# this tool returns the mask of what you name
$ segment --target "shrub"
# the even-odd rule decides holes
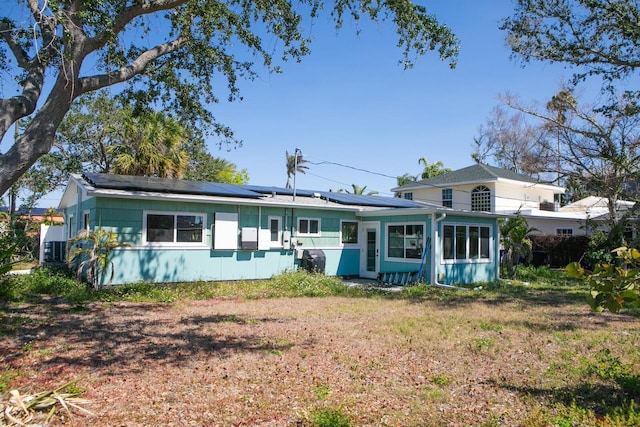
[[[318,427],[348,427],[352,424],[348,415],[340,408],[337,409],[327,408],[315,410],[312,414],[312,422],[313,426]]]
[[[567,273],[574,277],[583,279],[589,286],[591,290],[587,299],[593,311],[602,311],[606,309],[612,312],[617,312],[625,306],[636,308],[640,305],[640,251],[634,248],[621,247],[614,250],[619,265],[605,263],[596,265],[593,271],[585,270],[578,262],[567,265]]]

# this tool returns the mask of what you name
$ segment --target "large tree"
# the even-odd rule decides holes
[[[487,164],[493,163],[500,167],[531,176],[540,177],[546,172],[555,171],[558,163],[549,157],[551,153],[542,149],[550,137],[548,130],[539,120],[533,120],[523,112],[510,110],[501,105],[494,108],[487,119],[485,124],[479,128],[479,135],[474,138],[474,150],[471,155],[472,159],[479,163]]]
[[[515,55],[527,62],[537,60],[569,64],[576,66],[575,83],[591,75],[602,77],[605,81],[611,83],[634,73],[640,65],[640,51],[638,47],[640,40],[640,11],[637,1],[627,0],[518,0],[514,16],[504,20],[500,27],[508,33],[507,40]]]
[[[108,147],[108,151],[113,155],[113,164],[112,171],[117,174],[144,176],[156,176],[166,178],[181,178],[187,169],[189,161],[188,153],[184,150],[188,135],[187,131],[176,119],[168,118],[160,112],[146,112],[140,115],[128,118],[123,127],[119,142]]]
[[[84,171],[107,173],[125,172],[122,163],[118,163],[117,156],[123,161],[129,156],[129,160],[147,143],[152,144],[150,154],[155,157],[163,152],[170,153],[171,139],[162,141],[161,135],[172,135],[171,126],[182,136],[178,152],[188,153],[188,164],[186,170],[183,163],[180,167],[184,179],[242,184],[248,182],[248,174],[246,170],[237,171],[236,165],[223,159],[217,158],[210,154],[203,139],[186,129],[176,128],[175,120],[159,113],[136,111],[120,102],[117,98],[110,97],[105,91],[97,91],[76,101],[58,129],[53,147],[50,152],[42,156],[19,180],[17,186],[22,204],[26,208],[33,207],[42,196],[63,186],[68,180],[70,173],[80,173]],[[144,118],[155,118],[155,135],[148,127],[153,124]],[[139,173],[170,176],[174,175],[149,171]],[[148,141],[140,140],[146,126]],[[147,122],[143,127],[141,122]]]
[[[627,183],[636,182],[640,164],[640,109],[636,103],[625,96],[610,102],[605,108],[582,102],[570,89],[562,89],[546,103],[544,108],[525,105],[512,95],[502,99],[505,103],[516,110],[539,119],[546,130],[552,137],[538,140],[538,148],[544,157],[557,159],[557,162],[552,162],[549,169],[560,175],[562,180],[579,183],[593,194],[604,197],[608,200],[609,214],[612,228],[618,226],[617,203],[621,198]]]
[[[638,47],[640,40],[640,7],[635,0],[518,0],[514,15],[504,20],[500,28],[507,31],[507,40],[516,57],[528,62],[532,60],[561,63],[574,67],[574,75],[570,86],[562,89],[546,103],[545,110],[525,108],[519,103],[514,107],[540,118],[555,136],[557,148],[546,147],[555,152],[563,170],[568,170],[568,181],[608,198],[611,219],[615,221],[615,203],[623,193],[625,182],[638,180],[640,124],[639,91],[635,89],[625,90],[624,85],[632,81],[623,81],[627,76],[635,77],[640,63],[640,51]],[[605,98],[591,105],[581,102],[576,95],[582,82],[591,76],[602,78]],[[513,99],[507,103],[514,105]]]
[[[255,77],[258,68],[263,66],[269,71],[279,71],[281,60],[299,60],[309,52],[305,18],[316,19],[325,4],[322,0],[292,1],[183,0],[106,0],[102,1],[70,0],[49,1],[31,0],[14,0],[3,8],[12,14],[0,18],[0,70],[7,83],[18,81],[18,94],[0,99],[0,138],[6,145],[5,136],[13,124],[21,118],[30,117],[31,121],[10,148],[0,155],[0,194],[2,194],[43,155],[51,149],[56,131],[76,98],[105,87],[128,82],[121,93],[137,105],[147,108],[151,104],[180,116],[204,132],[216,133],[225,141],[235,141],[231,130],[217,122],[206,106],[217,101],[219,75],[226,77],[229,100],[239,98],[237,79]],[[452,33],[423,7],[407,1],[388,0],[379,2],[348,0],[332,4],[331,14],[339,28],[349,16],[355,20],[365,15],[378,22],[388,18],[395,24],[405,66],[410,67],[414,56],[435,50],[454,67],[458,41]],[[280,50],[274,50],[274,40],[279,42]]]

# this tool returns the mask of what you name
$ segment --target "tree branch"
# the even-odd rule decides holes
[[[169,10],[185,4],[187,0],[159,0],[152,2],[138,2],[134,5],[123,10],[119,15],[115,17],[113,27],[108,31],[104,31],[89,39],[86,45],[87,53],[91,52],[104,46],[110,39],[112,34],[119,34],[134,19],[140,16],[155,13],[160,11]]]
[[[177,39],[157,46],[142,53],[129,65],[109,73],[80,78],[78,91],[78,95],[88,92],[100,89],[107,86],[126,81],[143,71],[147,65],[158,58],[173,52],[177,50],[185,44],[187,40],[185,37],[178,37]]]

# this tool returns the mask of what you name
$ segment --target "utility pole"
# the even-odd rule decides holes
[[[300,148],[295,148],[294,155],[294,168],[293,172],[294,176],[293,182],[294,180],[293,189],[293,200],[295,203],[296,193],[296,182],[298,157],[301,152]]]

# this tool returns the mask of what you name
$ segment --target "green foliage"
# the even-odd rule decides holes
[[[45,267],[32,270],[31,274],[5,276],[0,283],[0,299],[13,302],[27,301],[40,298],[42,295],[46,295],[58,298],[64,298],[72,304],[80,305],[93,299],[90,291],[83,285],[77,283],[69,272],[65,270]]]
[[[550,2],[523,0],[518,0],[514,16],[503,21],[501,28],[507,31],[509,44],[514,52],[526,61],[535,60],[564,63],[579,66],[586,66],[586,70],[575,75],[574,81],[582,80],[589,75],[599,75],[609,83],[632,74],[640,64],[640,54],[636,48],[637,42],[640,37],[640,30],[637,24],[637,18],[640,13],[637,2],[628,0],[611,1],[607,0],[578,1],[572,0],[559,0]]]
[[[235,184],[247,184],[249,181],[249,175],[246,169],[237,170],[237,166],[233,163],[221,158],[217,158],[211,155],[203,141],[195,138],[189,142],[185,148],[189,155],[189,166],[184,175],[185,179],[210,182],[217,182]]]
[[[600,264],[613,264],[615,261],[615,257],[612,251],[618,246],[613,244],[604,232],[600,231],[595,231],[590,237],[583,261],[584,264],[591,267]]]
[[[88,281],[95,290],[105,285],[105,274],[109,269],[111,274],[106,284],[110,286],[114,273],[113,263],[109,260],[114,248],[129,246],[128,243],[119,242],[116,232],[110,230],[98,229],[94,231],[86,230],[81,230],[77,236],[68,242],[70,251],[68,259],[70,264],[77,263],[76,271],[78,281],[80,281],[83,274],[85,274]]]
[[[0,276],[1,276],[12,270],[13,266],[16,262],[13,258],[14,253],[15,249],[15,245],[6,238],[3,235],[0,239]]]
[[[515,216],[505,219],[500,219],[500,231],[502,244],[504,248],[502,263],[506,271],[507,276],[511,278],[515,278],[517,274],[517,267],[523,257],[526,261],[530,261],[532,257],[532,245],[531,240],[526,236],[530,233],[537,230],[534,228],[530,228],[526,219],[518,211]]]
[[[321,383],[312,388],[312,390],[317,399],[322,400],[326,400],[330,394],[331,393],[331,389],[328,385]]]
[[[423,164],[424,169],[420,176],[420,179],[426,179],[442,175],[446,173],[451,172],[451,169],[444,167],[444,163],[441,161],[437,161],[430,165],[426,157],[421,157],[418,161],[419,164]]]
[[[294,154],[290,154],[286,150],[286,167],[287,179],[286,183],[285,188],[291,188],[291,178],[298,173],[305,174],[308,167],[306,164],[309,161],[305,159],[303,155],[297,148]]]
[[[107,147],[107,153],[113,156],[111,173],[139,176],[156,176],[166,178],[181,178],[188,167],[189,158],[187,153],[184,149],[188,136],[187,132],[177,119],[171,118],[160,112],[145,111],[139,114],[127,116],[118,142]]]
[[[347,427],[351,426],[351,422],[350,417],[346,414],[342,408],[321,408],[312,412],[311,417],[311,422],[314,427]]]
[[[612,380],[619,384],[623,391],[632,395],[640,395],[640,375],[633,375],[633,365],[623,364],[618,356],[614,356],[609,348],[605,348],[596,354],[596,362],[589,366],[590,371],[603,379]]]
[[[583,279],[590,289],[587,301],[593,310],[599,312],[607,309],[612,312],[618,312],[624,307],[638,307],[640,302],[639,274],[640,258],[640,251],[634,248],[620,247],[613,251],[616,255],[619,265],[609,264],[597,264],[593,271],[586,270],[578,263],[572,263],[565,268],[570,276]]]
[[[360,186],[356,184],[352,184],[352,189],[350,190],[347,189],[343,190],[342,189],[337,192],[343,192],[343,191],[348,194],[361,195],[376,195],[379,193],[376,191],[371,191],[367,192],[366,190],[367,186],[360,187]]]
[[[256,78],[259,72],[281,72],[282,63],[290,60],[298,61],[310,53],[311,40],[308,29],[326,11],[339,29],[348,20],[356,22],[367,17],[375,22],[390,21],[394,25],[405,68],[412,68],[415,57],[434,52],[454,68],[458,51],[458,41],[449,28],[441,23],[422,6],[404,1],[374,2],[362,1],[323,2],[254,1],[244,2],[209,0],[192,0],[135,2],[116,0],[90,1],[70,0],[44,2],[41,7],[30,7],[25,2],[13,1],[10,5],[11,16],[0,17],[0,44],[0,68],[7,79],[20,85],[18,94],[0,104],[0,138],[19,119],[28,116],[33,117],[15,143],[0,160],[0,193],[4,193],[27,169],[52,146],[55,131],[74,100],[94,91],[117,84],[125,84],[118,95],[136,111],[144,111],[151,106],[174,115],[183,124],[203,136],[218,136],[221,144],[239,144],[230,128],[218,122],[208,107],[218,102],[221,79],[225,80],[228,101],[240,99],[238,80]],[[144,34],[154,34],[152,45]],[[91,57],[91,64],[83,63]]]
[[[445,374],[439,374],[431,377],[431,382],[437,385],[442,386],[446,386],[450,383],[451,383],[452,379],[451,377]]]

